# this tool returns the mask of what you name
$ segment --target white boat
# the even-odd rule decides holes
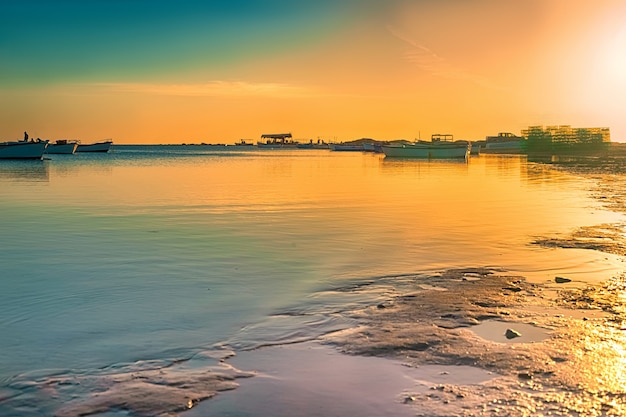
[[[58,140],[53,143],[49,143],[44,153],[51,154],[74,154],[76,150],[78,145],[78,141],[74,140],[68,140],[62,139],[64,140]]]
[[[78,152],[100,152],[105,153],[109,151],[112,145],[112,140],[106,140],[108,141],[99,142],[91,144],[81,144],[79,143],[75,151]]]
[[[0,159],[42,159],[46,148],[48,144],[48,140],[41,140],[39,139],[35,141],[32,140],[0,142]]]
[[[419,141],[411,143],[394,143],[382,145],[382,150],[386,157],[414,158],[431,159],[467,159],[470,153],[471,147],[471,142],[464,140],[453,141],[452,135],[446,134],[444,135],[436,134],[431,136],[431,141]]]
[[[283,134],[263,134],[261,137],[262,141],[258,141],[257,144],[258,148],[267,149],[297,149],[299,143],[293,140],[291,133],[287,133]]]

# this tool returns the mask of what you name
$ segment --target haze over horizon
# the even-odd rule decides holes
[[[241,139],[258,140],[262,133],[291,132],[296,139],[350,140],[367,137],[383,140],[426,138],[435,133],[452,133],[456,139],[477,140],[504,130],[518,134],[529,125],[571,125],[575,127],[610,127],[612,140],[626,143],[626,1],[600,0],[589,2],[558,0],[319,0],[313,3],[283,0],[175,1],[117,0],[24,0],[2,3],[0,17],[0,140],[20,139],[25,129],[31,137],[80,139],[86,142],[111,138],[117,143],[233,143]]]

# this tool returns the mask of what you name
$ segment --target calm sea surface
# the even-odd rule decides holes
[[[61,372],[88,374],[106,366],[191,355],[195,351],[218,344],[237,349],[312,338],[321,333],[345,325],[324,317],[277,317],[277,313],[291,309],[323,308],[320,304],[373,302],[369,300],[321,300],[316,295],[330,288],[379,277],[459,267],[498,266],[541,282],[563,274],[582,280],[604,280],[622,266],[616,258],[594,251],[543,248],[531,244],[533,238],[571,232],[581,226],[608,223],[622,219],[591,198],[589,180],[514,156],[473,156],[468,162],[389,160],[378,154],[315,151],[223,150],[200,146],[118,146],[109,154],[51,155],[47,161],[0,161],[0,398],[15,395],[12,381]]]

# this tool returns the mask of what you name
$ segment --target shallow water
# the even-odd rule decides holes
[[[623,268],[620,257],[582,249],[545,248],[530,243],[539,236],[566,234],[579,227],[621,221],[622,215],[609,211],[591,196],[592,181],[517,157],[479,156],[465,163],[442,161],[390,160],[374,154],[315,151],[238,151],[199,146],[117,146],[112,154],[51,155],[47,161],[0,161],[0,393],[0,415],[38,415],[52,407],[45,397],[26,411],[1,398],[18,398],[26,392],[26,382],[57,373],[88,375],[104,367],[120,367],[146,360],[168,361],[188,357],[213,345],[242,349],[309,339],[326,332],[350,326],[345,320],[291,314],[348,304],[373,303],[381,295],[328,295],[325,290],[377,277],[467,266],[495,266],[516,272],[540,282],[561,274],[580,281],[603,281]]]

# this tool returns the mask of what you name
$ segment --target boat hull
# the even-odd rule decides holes
[[[112,143],[111,141],[105,141],[107,142],[102,142],[90,144],[78,144],[77,149],[76,147],[76,152],[98,152],[105,153],[109,151],[111,147]]]
[[[298,144],[296,143],[267,143],[258,142],[257,147],[261,149],[298,149]]]
[[[63,144],[49,144],[44,153],[51,154],[74,154],[77,148],[78,144],[76,143],[67,143]]]
[[[515,135],[509,132],[501,132],[496,136],[486,136],[485,145],[481,151],[483,153],[502,153],[509,154],[507,153],[518,154],[523,153],[525,147],[526,139],[523,137]]]
[[[331,151],[355,152],[361,152],[365,151],[364,146],[361,144],[330,144],[329,147]]]
[[[325,143],[302,143],[297,145],[298,150],[299,149],[329,149],[329,145]]]
[[[31,142],[21,141],[13,141],[11,142],[4,142],[0,143],[0,159],[42,159],[46,148],[48,144],[48,141],[35,141]]]
[[[430,145],[426,144],[409,144],[394,146],[382,146],[382,150],[386,157],[412,158],[431,159],[464,159],[468,158],[471,149],[471,145],[468,141],[464,143],[458,143],[441,145],[437,144]]]

